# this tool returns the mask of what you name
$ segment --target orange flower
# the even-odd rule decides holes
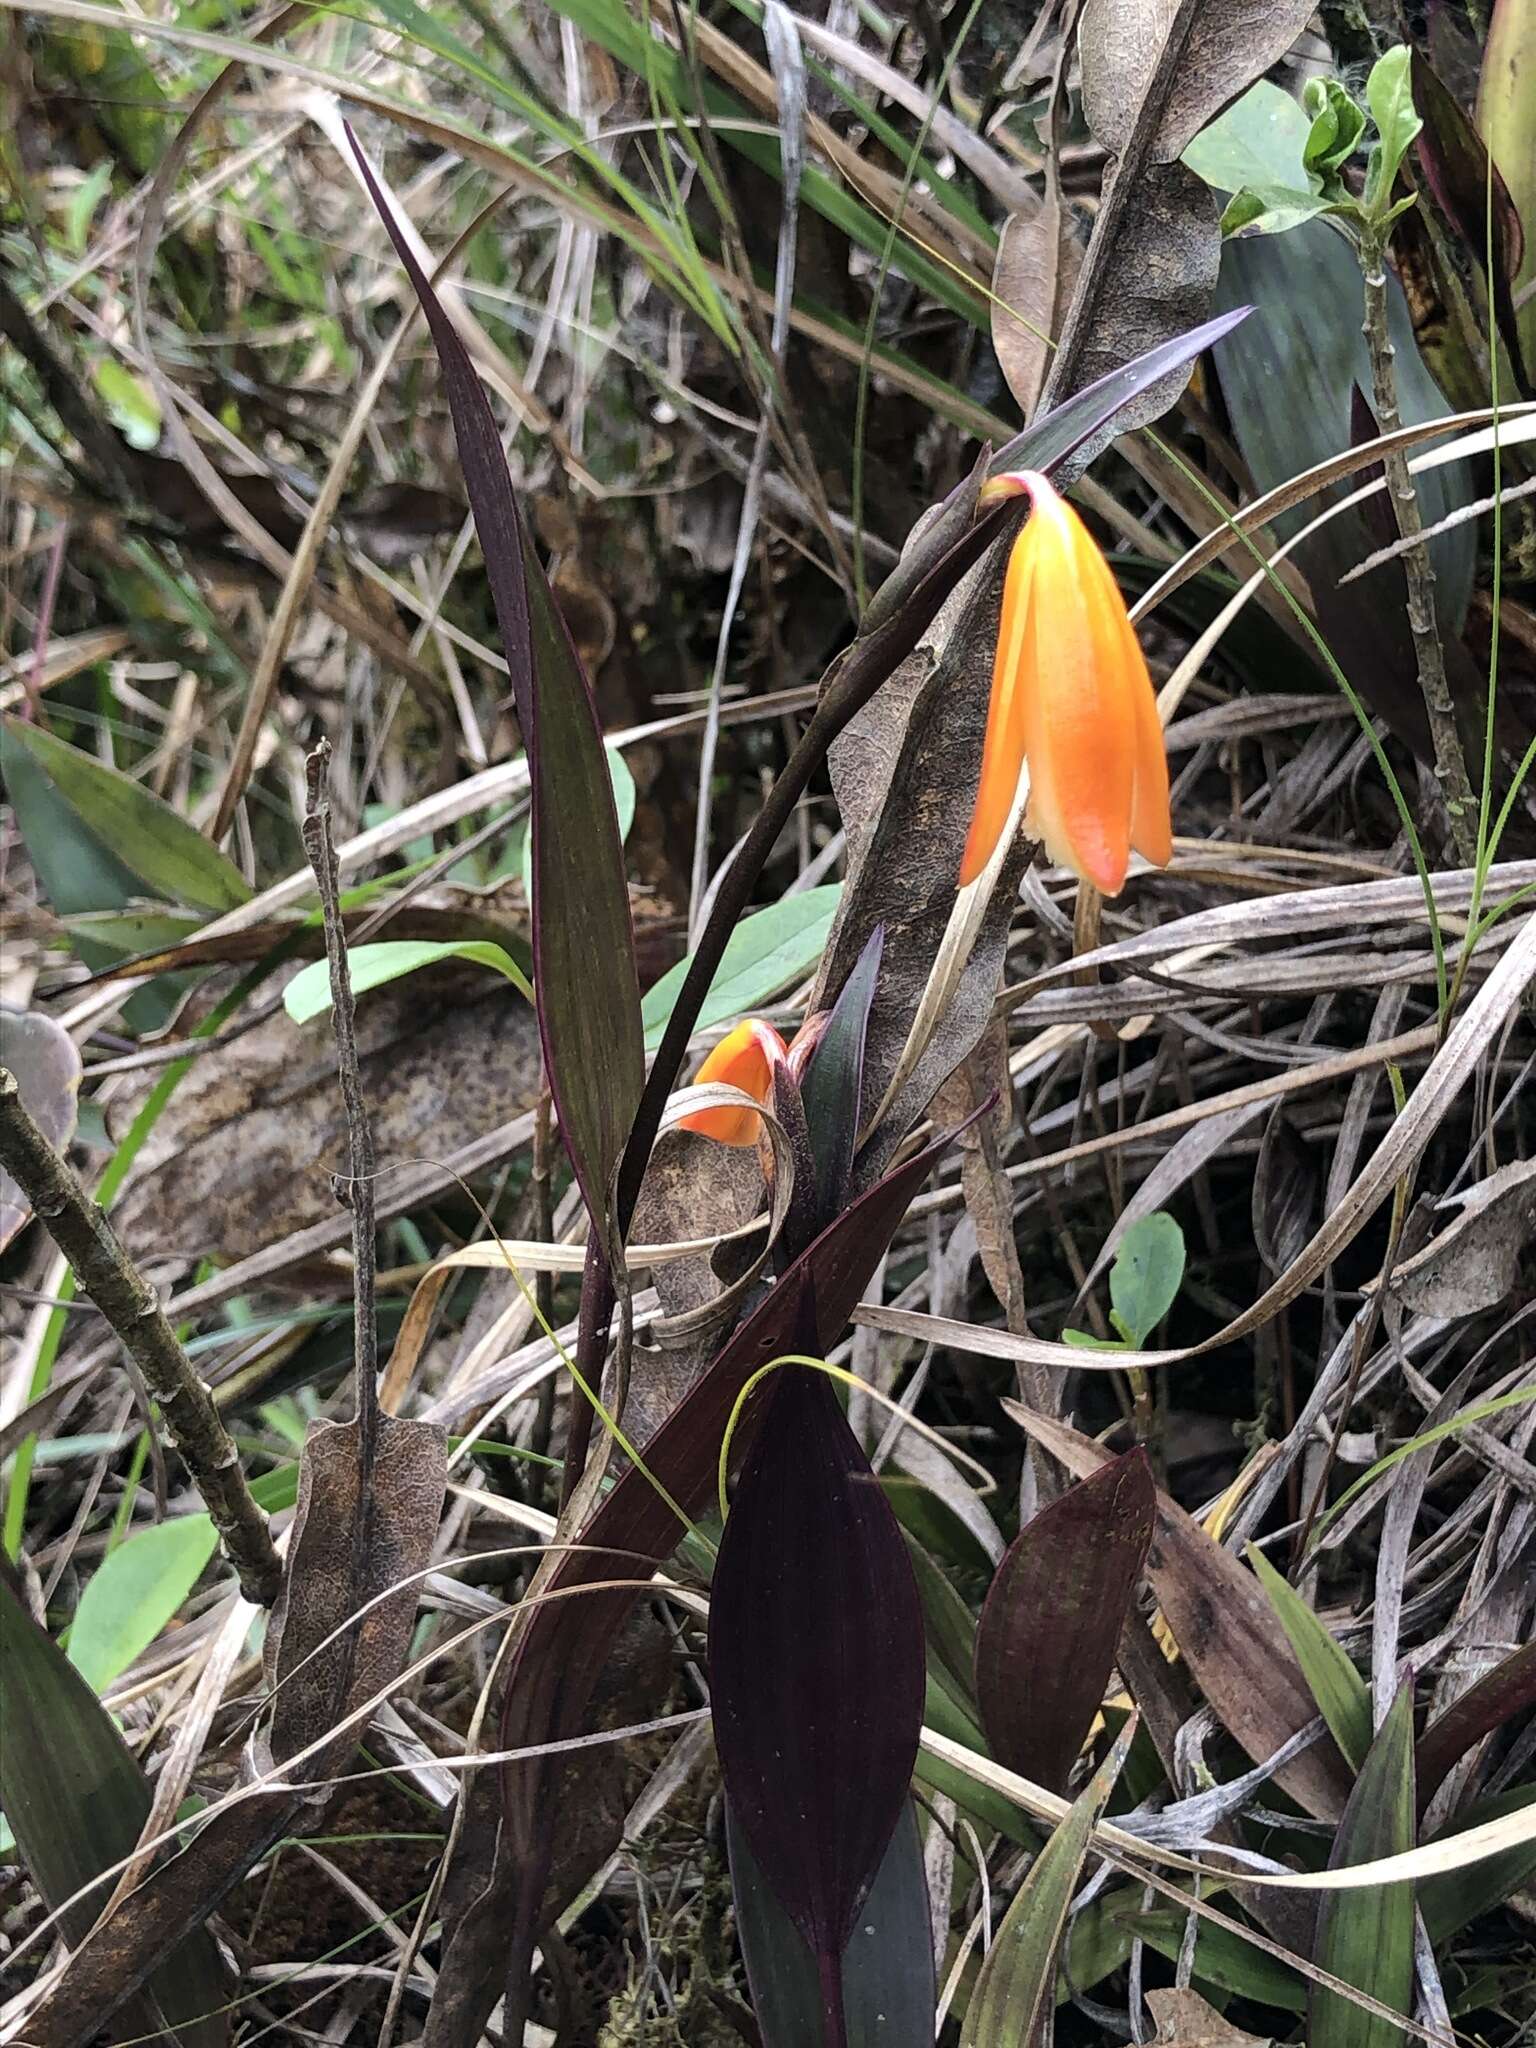
[[[787,1056],[784,1042],[776,1030],[759,1020],[747,1019],[736,1026],[706,1057],[694,1079],[696,1084],[719,1082],[739,1089],[765,1104],[771,1091],[774,1068]],[[692,1131],[726,1145],[741,1146],[756,1144],[762,1126],[758,1114],[744,1107],[726,1106],[696,1111],[680,1119],[676,1128]]]
[[[1030,519],[1012,548],[1007,570],[977,799],[959,875],[962,888],[983,872],[1005,829],[1026,760],[1031,777],[1025,828],[1042,841],[1050,857],[1110,897],[1121,890],[1132,849],[1155,865],[1166,866],[1172,853],[1166,755],[1148,670],[1109,565],[1079,517],[1042,474],[1023,472],[994,479],[983,488],[982,500],[1027,492],[1033,502]]]

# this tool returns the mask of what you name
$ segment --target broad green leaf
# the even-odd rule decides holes
[[[1536,1873],[1536,1839],[1492,1855],[1472,1865],[1425,1879],[1418,1889],[1418,1902],[1430,1939],[1437,1947],[1482,1915],[1500,1905],[1531,1882]],[[1437,1840],[1536,1805],[1536,1784],[1526,1784],[1478,1801],[1458,1815],[1453,1825],[1438,1832]]]
[[[69,1632],[68,1659],[99,1694],[104,1691],[158,1636],[186,1600],[216,1549],[217,1537],[211,1520],[204,1512],[170,1518],[130,1536],[107,1555],[87,1583]]]
[[[251,892],[233,864],[165,802],[131,778],[62,741],[42,727],[7,716],[0,755],[9,785],[17,767],[46,783],[48,792],[68,809],[73,832],[99,852],[103,880],[115,871],[130,878],[129,894],[148,895],[220,914],[247,902]],[[47,861],[41,858],[25,813],[26,795],[11,791],[29,848],[47,885]],[[60,911],[119,908],[126,895],[121,890],[106,900],[61,902],[54,900]]]
[[[1316,1613],[1254,1544],[1248,1545],[1248,1557],[1286,1633],[1322,1715],[1347,1760],[1356,1772],[1361,1768],[1372,1741],[1372,1707],[1370,1687]]]
[[[636,790],[633,778],[621,750],[612,746],[605,746],[612,783],[614,804],[621,843],[626,841],[633,822],[636,806]],[[533,891],[532,868],[532,830],[525,827],[519,855],[519,874],[525,896],[531,905]]]
[[[1320,1898],[1313,1960],[1334,1976],[1399,2013],[1411,2015],[1414,1983],[1414,1889],[1411,1882],[1324,1892]],[[1403,1683],[1371,1747],[1338,1826],[1329,1868],[1340,1868],[1410,1851],[1415,1843],[1413,1688],[1411,1677]],[[1407,2039],[1404,2029],[1313,1983],[1309,1995],[1308,2048],[1401,2048]]]
[[[533,989],[512,956],[494,941],[395,941],[361,945],[348,950],[348,966],[354,996],[428,967],[455,957],[494,969],[510,980],[529,1001],[533,1000]],[[328,961],[320,960],[307,964],[286,986],[283,997],[285,1009],[295,1023],[304,1024],[330,1008],[331,996]]]
[[[1406,45],[1398,45],[1385,52],[1374,65],[1367,81],[1367,101],[1380,138],[1372,153],[1367,174],[1364,203],[1368,215],[1386,208],[1401,160],[1423,125],[1413,105],[1410,67],[1412,50]]]
[[[1110,1273],[1111,1305],[1134,1349],[1142,1347],[1172,1305],[1182,1281],[1185,1264],[1185,1247],[1181,1228],[1171,1215],[1160,1211],[1139,1219],[1124,1233]]]
[[[64,1937],[73,1946],[90,1930],[112,1886],[107,1880],[68,1907],[65,1902],[134,1849],[151,1808],[147,1780],[105,1708],[59,1647],[25,1609],[9,1567],[0,1564],[0,1802],[37,1889],[51,1910],[60,1909]],[[147,2038],[188,2048],[219,2048],[228,2038],[225,1970],[208,1931],[199,1928],[158,1964],[146,1987],[151,2004],[137,2014],[148,2027]]]
[[[841,884],[827,884],[786,897],[779,903],[745,918],[730,939],[697,1021],[700,1029],[747,1014],[808,972],[821,957],[835,915]],[[658,1044],[690,963],[686,959],[669,970],[646,994],[641,1009],[647,1047]]]
[[[1311,118],[1303,155],[1304,167],[1326,180],[1338,172],[1358,148],[1366,126],[1366,115],[1341,83],[1332,77],[1308,79],[1303,95],[1303,106]]]
[[[1233,196],[1221,216],[1220,226],[1223,237],[1229,237],[1244,229],[1267,235],[1283,234],[1317,217],[1342,210],[1341,205],[1315,193],[1289,187],[1265,186],[1245,189]]]
[[[1031,2048],[1042,2013],[1054,2002],[1057,1951],[1090,1837],[1117,1780],[1130,1746],[1133,1721],[1125,1729],[1035,1860],[999,1928],[977,1978],[964,2018],[960,2048]]]
[[[152,450],[159,441],[162,423],[161,409],[151,389],[111,357],[105,357],[96,365],[96,384],[111,419],[131,446],[140,450]]]
[[[1223,1926],[1202,1919],[1198,1926],[1193,1973],[1195,1980],[1287,2011],[1305,2010],[1304,1980],[1300,1974]],[[1126,1928],[1174,1963],[1179,1960],[1187,1926],[1187,1914],[1174,1910],[1137,1911],[1138,1899],[1135,1895],[1121,1904],[1119,1917]]]
[[[1249,187],[1295,187],[1305,192],[1308,182],[1302,163],[1311,125],[1300,104],[1281,88],[1262,78],[1196,136],[1184,152],[1183,163],[1214,190],[1235,193]]]

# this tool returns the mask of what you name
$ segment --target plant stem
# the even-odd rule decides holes
[[[226,1432],[206,1388],[183,1351],[155,1293],[128,1256],[105,1214],[91,1199],[71,1167],[39,1129],[22,1102],[15,1076],[0,1066],[0,1161],[21,1187],[88,1294],[138,1366],[225,1545],[247,1599],[270,1606],[282,1581],[282,1566],[272,1542],[266,1517],[249,1491],[234,1442]]]
[[[1419,684],[1428,720],[1436,774],[1447,809],[1453,846],[1459,866],[1476,867],[1478,806],[1472,790],[1450,693],[1434,602],[1435,574],[1423,532],[1422,516],[1406,453],[1398,449],[1383,456],[1389,496],[1398,532],[1408,545],[1403,555],[1407,594],[1407,615],[1416,653]],[[1365,308],[1363,330],[1371,366],[1374,409],[1380,434],[1389,435],[1400,426],[1394,346],[1390,336],[1384,239],[1379,231],[1366,225],[1360,243]]]

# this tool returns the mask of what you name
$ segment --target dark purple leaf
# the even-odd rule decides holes
[[[501,1724],[502,1748],[531,1747],[577,1734],[613,1640],[652,1572],[672,1554],[683,1531],[653,1479],[690,1515],[704,1511],[714,1495],[720,1442],[739,1393],[756,1369],[799,1347],[809,1317],[818,1353],[834,1345],[913,1197],[951,1140],[947,1133],[874,1186],[813,1241],[730,1339],[698,1384],[644,1447],[647,1474],[627,1469],[582,1532],[581,1545],[562,1560],[514,1653]],[[528,1967],[537,1937],[553,1829],[553,1787],[560,1759],[535,1756],[503,1766],[504,1846],[515,1903],[512,1925],[498,1934],[498,1955],[507,1957],[508,2035],[517,2039],[516,2003],[526,1997]],[[746,1454],[751,1426],[738,1432],[737,1443]],[[476,1943],[484,1937],[472,1922],[465,1937]]]
[[[1417,1752],[1420,1809],[1421,1813],[1456,1763],[1477,1743],[1516,1716],[1536,1706],[1536,1642],[1528,1642],[1495,1664],[1483,1677],[1427,1726],[1419,1740]]]
[[[931,1913],[921,1839],[911,1802],[907,1802],[859,1917],[842,1965],[848,2048],[934,2048],[936,1989]],[[756,1864],[744,1835],[728,1805],[726,1819],[737,1928],[764,2048],[805,2048],[820,2031],[821,1996],[815,1959]]]
[[[989,468],[993,474],[1027,467],[1052,474],[1132,401],[1193,360],[1235,328],[1254,308],[1239,305],[1148,351],[1088,385],[1038,419],[996,453]]]
[[[847,2048],[842,1992],[842,1954],[906,1801],[921,1728],[925,1683],[923,1628],[916,1581],[898,1525],[825,1373],[789,1364],[767,1381],[759,1426],[725,1528],[711,1586],[709,1661],[715,1738],[727,1799],[768,1883],[817,1958],[826,2048]]]
[[[533,943],[537,1004],[547,1072],[561,1132],[591,1217],[607,1216],[611,1174],[628,1138],[644,1075],[638,984],[624,862],[608,766],[593,694],[516,502],[496,422],[468,352],[405,237],[359,145],[348,131],[357,165],[422,306],[442,367],[465,485],[481,544],[530,768],[532,799]]]
[[[1414,49],[1411,62],[1413,104],[1423,123],[1417,139],[1418,160],[1431,193],[1478,266],[1487,269],[1489,182],[1491,172],[1493,268],[1489,281],[1495,319],[1522,394],[1531,393],[1523,360],[1512,288],[1524,262],[1525,235],[1521,220],[1505,182],[1467,112],[1424,56]]]
[[[995,1575],[982,1610],[975,1643],[975,1690],[984,1732],[996,1761],[1052,1791],[1064,1794],[1075,1762],[1102,1702],[1125,1617],[1146,1560],[1156,1521],[1156,1490],[1145,1452],[1138,1447],[1102,1467],[1035,1515],[1008,1549]]]
[[[884,925],[876,925],[840,991],[806,1069],[801,1089],[816,1167],[817,1220],[823,1224],[838,1213],[846,1202],[858,1130],[867,1026],[879,976],[885,933]]]

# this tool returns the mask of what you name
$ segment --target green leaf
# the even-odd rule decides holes
[[[1414,1891],[1411,1881],[1321,1894],[1313,1958],[1323,1969],[1401,2014],[1411,2014],[1414,1982]],[[1412,1850],[1415,1837],[1413,1690],[1411,1677],[1403,1683],[1371,1747],[1338,1827],[1329,1868],[1348,1867]],[[1314,1983],[1309,1994],[1308,2048],[1403,2048],[1405,2029]]]
[[[1249,1544],[1247,1555],[1284,1629],[1322,1715],[1350,1766],[1360,1771],[1372,1742],[1372,1700],[1369,1686],[1316,1613],[1255,1545]]]
[[[1257,234],[1278,234],[1286,232],[1320,216],[1347,210],[1346,206],[1317,193],[1289,187],[1266,186],[1245,189],[1234,196],[1221,216],[1220,229],[1225,238],[1247,228]]]
[[[63,1652],[25,1609],[10,1568],[0,1563],[0,1802],[36,1887],[50,1910],[59,1910],[63,1936],[73,1946],[90,1930],[112,1886],[108,1879],[67,1907],[68,1900],[134,1849],[152,1805],[148,1783],[106,1709]],[[227,2038],[225,1972],[212,1936],[200,1928],[157,1965],[146,1986],[151,2009],[138,2008],[150,2039],[191,2048],[218,2048]]]
[[[528,1000],[533,1001],[533,988],[507,949],[491,941],[395,941],[361,945],[348,950],[348,966],[354,996],[446,960],[457,958],[494,969],[509,979]],[[306,965],[286,986],[283,997],[285,1009],[295,1023],[304,1024],[330,1008],[331,996],[328,961],[322,959]]]
[[[126,893],[144,894],[220,914],[248,902],[251,892],[233,864],[168,804],[131,778],[62,741],[44,728],[8,715],[3,722],[0,761],[31,854],[47,887],[52,857],[67,858],[65,849],[38,846],[49,822],[26,789],[30,769],[34,800],[38,780],[69,815],[71,832],[86,844],[73,852],[67,872],[73,878],[90,864],[106,887],[125,874],[131,887],[124,893],[119,885],[107,900],[54,902],[60,912],[120,908]],[[20,768],[24,789],[19,792],[11,781]],[[43,826],[43,835],[34,836],[33,823]]]
[[[1380,138],[1369,162],[1364,201],[1366,213],[1378,216],[1387,208],[1401,160],[1423,125],[1414,108],[1410,74],[1411,52],[1406,44],[1388,49],[1373,67],[1367,82],[1367,101]]]
[[[1300,2012],[1305,2009],[1304,1981],[1298,1973],[1227,1928],[1202,1919],[1198,1927],[1193,1974],[1208,1985],[1285,2010]],[[1138,1898],[1134,1895],[1120,1905],[1119,1915],[1127,1929],[1171,1961],[1179,1960],[1187,1925],[1187,1914],[1173,1910],[1137,1911]]]
[[[1057,1955],[1067,1914],[1091,1835],[1112,1792],[1129,1749],[1134,1722],[1128,1723],[1089,1782],[1038,1854],[1001,1924],[978,1975],[964,2018],[960,2048],[1031,2048],[1041,2016],[1054,2002]]]
[[[621,750],[612,746],[605,747],[612,784],[613,796],[621,844],[626,841],[633,822],[636,806],[636,790],[633,778]],[[531,828],[525,827],[519,855],[519,874],[525,896],[531,905],[533,892]]]
[[[835,915],[841,884],[827,884],[786,897],[779,903],[745,918],[730,939],[697,1021],[699,1029],[744,1016],[808,972],[821,957]],[[685,958],[653,985],[642,1003],[642,1021],[648,1048],[659,1042],[690,963]]]
[[[162,423],[161,409],[151,389],[110,356],[98,362],[95,374],[96,384],[112,421],[132,447],[141,450],[152,450],[159,441]]]
[[[1294,186],[1305,192],[1308,182],[1302,166],[1311,124],[1299,104],[1288,93],[1266,80],[1260,80],[1196,136],[1184,152],[1183,163],[1215,190],[1234,194],[1250,187]]]
[[[132,1535],[108,1554],[88,1582],[77,1609],[68,1640],[69,1660],[98,1694],[104,1691],[160,1633],[185,1601],[217,1548],[217,1535],[209,1515],[196,1513],[169,1519]]]
[[[1112,1352],[1126,1347],[1123,1339],[1101,1339],[1089,1332],[1073,1328],[1064,1328],[1061,1333],[1063,1343],[1072,1348]]]
[[[1182,1232],[1176,1220],[1165,1212],[1154,1212],[1131,1225],[1121,1240],[1109,1277],[1112,1308],[1124,1325],[1134,1348],[1141,1348],[1171,1307],[1184,1275],[1185,1247]]]
[[[1309,79],[1303,91],[1303,105],[1311,119],[1303,153],[1304,168],[1325,180],[1333,179],[1358,148],[1366,126],[1366,115],[1337,78]]]

